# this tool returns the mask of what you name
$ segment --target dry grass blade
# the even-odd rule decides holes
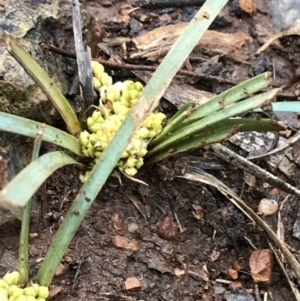
[[[297,301],[300,301],[300,293],[298,289],[293,282],[291,282],[288,275],[283,263],[282,262],[279,257],[279,256],[276,251],[272,244],[269,242],[268,242],[270,249],[272,249],[273,252],[275,256],[277,262],[286,277],[286,278]]]
[[[260,226],[269,236],[274,243],[281,251],[297,276],[300,280],[300,265],[285,245],[277,236],[272,230],[252,209],[241,199],[229,188],[223,183],[213,176],[209,174],[198,168],[188,166],[184,175],[180,177],[185,179],[204,183],[212,186],[219,190],[222,194],[226,197],[238,208],[250,219]]]

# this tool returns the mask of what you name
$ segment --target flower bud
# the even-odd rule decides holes
[[[123,105],[119,102],[115,102],[114,104],[113,102],[113,107],[114,111],[116,114],[120,114],[124,116],[127,115],[127,114],[129,110],[125,105]]]
[[[120,97],[120,103],[125,106],[128,107],[130,107],[130,103],[128,98],[123,95]]]
[[[130,98],[131,100],[136,99],[139,97],[140,93],[138,91],[134,90],[130,90],[129,93]]]
[[[131,80],[127,80],[123,82],[124,86],[129,90],[134,89],[134,82]]]
[[[7,289],[3,288],[0,288],[0,296],[3,296],[8,297],[8,293]]]
[[[101,65],[103,67],[103,71],[104,69],[103,65],[102,65],[98,62],[96,61],[92,61],[91,64],[92,71],[94,72],[94,70],[100,67],[101,69]]]
[[[18,272],[17,271],[13,271],[15,272],[7,273],[3,278],[3,279],[6,283],[10,285],[14,285],[14,284],[16,285],[19,281],[20,276]]]
[[[0,288],[6,288],[8,285],[3,279],[0,279]]]
[[[22,295],[17,298],[13,300],[20,301],[27,301],[27,299],[28,297],[24,295]]]
[[[84,131],[80,133],[80,137],[79,138],[82,145],[83,146],[87,146],[88,142],[89,142],[89,138],[90,134],[86,131]]]
[[[137,173],[137,169],[133,168],[125,168],[124,171],[128,176],[133,176]]]
[[[140,156],[143,157],[147,154],[148,150],[145,148],[141,148],[140,151]]]
[[[108,86],[112,85],[112,79],[107,73],[103,73],[103,74],[100,79],[102,84],[103,85]]]
[[[40,297],[46,299],[49,295],[49,291],[48,287],[43,286],[39,286],[38,291],[38,297]]]
[[[160,112],[159,112],[155,114],[155,117],[160,120],[163,121],[165,118],[166,120],[166,115]]]
[[[137,159],[136,159],[133,157],[129,157],[126,162],[126,164],[125,162],[126,167],[131,168],[135,167],[136,162],[137,164]]]
[[[121,158],[127,158],[129,155],[130,154],[126,151],[124,151],[121,156]]]
[[[95,76],[98,80],[102,80],[101,79],[104,73],[104,69],[103,65],[102,65],[98,63],[97,67],[96,65],[95,68],[92,69]]]
[[[16,299],[21,296],[23,295],[24,291],[24,290],[18,287],[13,291],[13,292],[12,296]]]
[[[101,87],[101,83],[98,78],[94,77],[93,78],[93,85],[94,89],[99,90]]]
[[[35,297],[37,293],[34,287],[27,287],[25,288],[24,289],[24,295],[29,296]]]
[[[134,85],[134,89],[139,92],[141,92],[143,89],[143,85],[139,82],[135,82]]]
[[[152,138],[156,136],[157,134],[155,130],[150,130],[148,134],[148,138]]]
[[[141,127],[137,132],[137,134],[136,134],[139,139],[144,139],[148,137],[149,131],[147,128],[143,127]]]
[[[97,133],[100,129],[101,131],[102,125],[102,124],[100,123],[96,123],[88,128],[94,133]]]
[[[7,288],[8,294],[10,296],[12,296],[14,291],[19,288],[18,287],[17,285],[12,285]]]
[[[144,160],[141,158],[139,158],[138,161],[135,166],[137,169],[141,168],[144,163]]]

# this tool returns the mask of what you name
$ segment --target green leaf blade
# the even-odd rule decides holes
[[[44,155],[33,161],[16,176],[13,180],[8,183],[0,193],[0,202],[6,207],[24,207],[46,179],[54,173],[58,169],[62,167],[67,165],[74,164],[80,166],[78,162],[63,152],[59,151],[55,151]],[[30,179],[30,182],[27,180]]]
[[[65,219],[56,234],[50,249],[45,258],[39,271],[37,278],[39,284],[48,286],[62,257],[74,235],[91,205],[106,181],[111,172],[129,143],[133,134],[141,125],[146,116],[152,112],[157,106],[161,97],[171,82],[176,73],[204,33],[228,0],[207,0],[195,16],[183,34],[177,41],[152,76],[145,88],[140,98],[131,110],[122,124],[114,137],[92,170],[87,182],[84,184],[70,210],[67,215],[70,219]],[[71,214],[76,211],[78,214]]]
[[[271,72],[266,72],[264,73],[249,79],[216,96],[201,106],[190,115],[187,119],[189,121],[196,120],[205,117],[226,107],[227,106],[247,97],[252,94],[259,91],[268,86],[271,80]]]
[[[21,135],[27,136],[33,138],[35,137],[38,130],[42,124],[38,122],[32,120],[17,116],[6,113],[0,112],[0,130]],[[82,155],[79,140],[75,137],[63,131],[57,129],[51,126],[45,125],[43,135],[43,140],[64,148],[72,152],[77,155]]]
[[[79,121],[73,109],[62,93],[58,87],[54,82],[34,59],[8,32],[4,31],[2,37],[5,42],[7,51],[15,58],[37,83],[46,95],[47,95],[61,115],[67,125],[68,129],[72,135],[76,136],[80,134],[81,128]]]
[[[206,128],[201,132],[193,136],[188,138],[179,140],[175,143],[170,146],[163,149],[158,153],[151,156],[151,152],[148,156],[147,164],[151,164],[165,159],[174,155],[194,149],[198,148],[214,143],[218,143],[228,139],[233,135],[238,132],[253,131],[275,131],[284,130],[284,127],[272,120],[268,119],[259,119],[261,120],[253,119],[240,118],[238,119],[230,119],[222,121]]]
[[[195,122],[175,132],[160,143],[149,150],[148,154],[152,155],[157,152],[181,139],[194,135],[198,133],[203,129],[214,124],[223,120],[251,110],[255,108],[263,106],[269,103],[280,90],[281,89],[273,89],[273,90],[258,95],[227,107],[217,112]]]

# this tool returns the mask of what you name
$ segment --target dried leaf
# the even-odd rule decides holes
[[[228,269],[228,273],[230,277],[234,280],[238,279],[238,271],[234,269]]]
[[[172,217],[166,216],[160,223],[158,227],[158,232],[157,232],[160,237],[164,239],[171,240],[177,237],[180,232],[179,228]]]
[[[116,235],[114,238],[114,243],[115,247],[126,250],[131,250],[129,251],[137,252],[139,250],[137,242],[135,240],[131,240],[127,238],[122,236]]]
[[[125,289],[128,291],[139,291],[141,288],[141,284],[139,280],[135,277],[130,277],[126,279],[124,285],[125,283]]]
[[[239,0],[239,5],[241,9],[242,10],[247,13],[252,15],[253,14],[256,12],[256,7],[255,0]]]
[[[273,260],[272,251],[268,249],[262,249],[260,250],[256,250],[252,252],[250,258],[249,263],[251,271],[251,275],[255,282],[267,282],[270,280],[272,269],[272,264]]]

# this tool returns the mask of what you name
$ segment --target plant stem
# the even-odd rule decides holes
[[[19,255],[18,260],[18,270],[20,274],[20,281],[19,281],[21,285],[26,286],[28,282],[28,262],[29,238],[30,224],[31,206],[31,200],[26,205],[23,210],[22,217],[21,229],[20,238]],[[40,149],[42,142],[43,131],[45,126],[43,123],[39,128],[35,138],[31,161],[33,161],[37,159],[39,155]]]
[[[185,31],[173,46],[146,86],[140,98],[131,110],[114,137],[92,170],[88,179],[82,187],[67,215],[56,234],[42,264],[38,273],[37,279],[40,285],[48,286],[50,283],[57,267],[76,232],[90,207],[112,171],[116,165],[123,152],[127,147],[135,131],[140,128],[143,121],[157,106],[161,97],[171,82],[176,73],[204,33],[221,10],[228,0],[207,0],[187,27]]]

